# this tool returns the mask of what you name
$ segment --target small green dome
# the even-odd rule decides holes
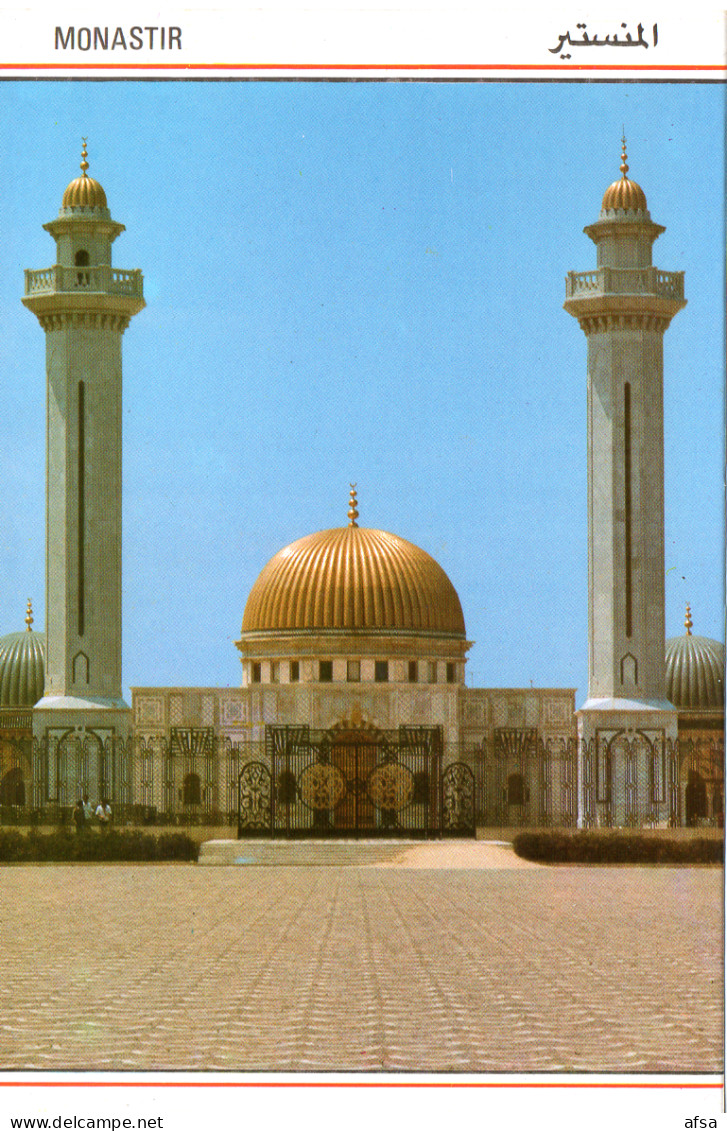
[[[45,677],[45,634],[31,631],[25,631],[10,634],[0,638],[0,707],[31,707],[43,696]]]
[[[692,635],[688,632],[684,635],[666,640],[666,684],[667,698],[677,709],[706,710],[723,710],[725,702],[724,682],[725,674],[725,645],[710,638]]]

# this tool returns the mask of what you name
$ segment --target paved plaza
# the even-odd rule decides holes
[[[52,865],[3,867],[0,1067],[4,1069],[195,1070],[659,1071],[716,1073],[722,1065],[722,871],[716,868],[544,867],[519,862],[510,849],[472,843],[461,849],[447,843],[382,853],[380,862],[357,866]]]

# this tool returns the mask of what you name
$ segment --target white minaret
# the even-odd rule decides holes
[[[577,319],[588,341],[589,699],[577,713],[580,759],[580,824],[635,824],[663,822],[668,814],[668,782],[677,735],[677,716],[665,693],[663,362],[663,336],[673,316],[685,305],[683,272],[665,273],[652,265],[652,244],[665,229],[651,220],[643,190],[629,178],[624,138],[620,179],[606,189],[598,222],[583,229],[597,246],[597,270],[567,275],[565,309]]]
[[[113,783],[96,752],[109,748],[109,739],[128,737],[130,712],[122,697],[121,642],[122,337],[131,317],[144,307],[142,273],[112,268],[111,245],[125,227],[111,219],[103,187],[89,176],[85,138],[80,175],[66,187],[58,217],[44,226],[56,241],[57,255],[54,267],[26,271],[24,304],[36,315],[46,335],[47,413],[46,648],[44,696],[34,710],[34,738],[47,740],[51,757],[57,743],[68,745],[69,735],[81,740],[81,770],[62,772],[60,782],[49,781],[47,799],[71,803],[62,791],[83,787],[111,795]]]

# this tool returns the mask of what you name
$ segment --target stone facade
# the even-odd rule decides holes
[[[470,689],[459,683],[358,682],[355,687],[346,681],[326,683],[310,680],[293,683],[254,684],[238,688],[132,688],[137,777],[136,802],[163,810],[217,809],[223,813],[234,813],[238,768],[247,761],[265,760],[265,725],[305,725],[324,732],[343,724],[389,731],[407,725],[442,727],[444,766],[463,761],[475,772],[478,820],[490,824],[574,824],[576,810],[574,689]],[[172,735],[176,730],[181,758],[166,760]],[[199,795],[193,787],[184,783],[191,773],[199,779]],[[206,763],[201,751],[208,741],[211,761]],[[195,742],[200,750],[196,758],[191,753]]]

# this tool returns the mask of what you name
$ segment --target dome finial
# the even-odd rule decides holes
[[[357,507],[357,499],[356,484],[351,482],[350,486],[351,488],[349,498],[349,509],[347,513],[349,520],[349,526],[353,527],[357,527],[356,519],[358,518],[359,514]]]
[[[89,167],[88,159],[87,138],[82,136],[82,159],[80,165],[81,175],[77,177],[67,186],[62,199],[62,209],[86,208],[107,210],[107,201],[105,192],[99,182],[89,176],[87,171]],[[105,219],[111,219],[107,211]]]
[[[685,622],[686,635],[692,635],[691,630],[693,626],[690,604],[688,602],[686,605]]]
[[[625,131],[622,135],[621,160],[620,170],[622,176],[610,185],[606,191],[603,198],[601,208],[602,213],[617,212],[641,212],[645,214],[644,219],[649,220],[646,197],[641,187],[627,176],[629,169]]]
[[[622,126],[622,152],[621,154],[622,162],[620,166],[620,170],[622,174],[622,179],[625,180],[627,179],[626,175],[629,170],[629,166],[627,162],[627,146],[624,128]]]
[[[32,632],[32,625],[34,620],[32,612],[32,600],[28,597],[27,604],[27,611],[25,621],[27,627],[25,631]]]

